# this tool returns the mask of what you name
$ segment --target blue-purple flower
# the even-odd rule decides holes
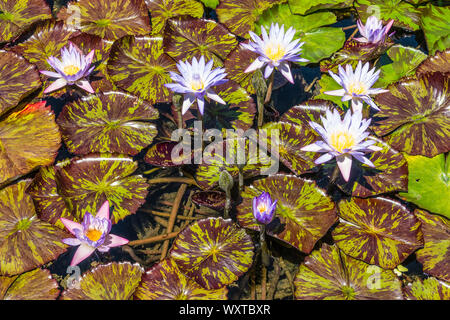
[[[268,192],[264,192],[259,196],[253,197],[253,214],[256,220],[260,223],[265,225],[270,223],[273,219],[276,207],[277,201],[276,199],[273,203],[271,197]]]
[[[367,152],[379,151],[381,148],[373,145],[377,142],[371,139],[365,140],[370,134],[366,131],[371,121],[370,119],[366,120],[362,118],[362,113],[359,111],[352,113],[348,110],[343,120],[337,110],[331,111],[327,109],[325,118],[321,116],[322,126],[314,122],[309,122],[310,126],[322,137],[323,141],[319,141],[301,148],[302,151],[311,152],[319,152],[326,153],[315,160],[315,164],[321,164],[335,158],[341,173],[345,181],[349,180],[352,164],[352,157],[366,165],[374,168],[374,164],[363,155]]]
[[[386,26],[383,26],[382,21],[375,16],[369,16],[364,26],[360,20],[357,21],[357,25],[360,33],[362,37],[354,38],[356,40],[363,43],[368,43],[375,44],[379,42],[384,42],[387,34],[392,26],[394,21],[393,19],[389,21]]]
[[[307,62],[307,59],[300,58],[301,47],[305,42],[300,43],[300,39],[293,40],[296,30],[291,27],[285,33],[283,24],[280,29],[279,24],[272,24],[268,35],[265,28],[261,26],[262,39],[251,31],[249,33],[251,38],[254,42],[250,42],[247,44],[242,44],[243,47],[260,55],[244,72],[252,72],[262,67],[267,64],[264,73],[264,77],[267,78],[272,74],[274,68],[277,68],[289,82],[294,83],[289,64],[289,62]]]
[[[52,78],[56,78],[56,80],[48,87],[44,90],[44,93],[48,93],[56,90],[68,85],[72,85],[74,84],[90,93],[94,93],[94,91],[86,77],[94,70],[95,66],[91,66],[92,60],[95,52],[93,49],[86,57],[77,46],[70,42],[68,48],[64,47],[61,50],[61,61],[53,56],[49,57],[47,61],[53,68],[56,72],[41,70],[40,72]]]
[[[62,240],[63,243],[73,246],[79,246],[71,262],[70,266],[75,266],[88,257],[97,249],[101,252],[107,252],[110,248],[123,245],[129,242],[128,240],[118,236],[109,233],[111,229],[112,224],[109,218],[109,203],[107,200],[97,213],[95,217],[87,212],[84,217],[82,224],[63,218],[59,218],[64,225],[77,238],[67,238]]]
[[[165,84],[166,87],[173,91],[184,95],[184,99],[182,107],[182,114],[185,114],[191,105],[197,100],[198,108],[202,116],[204,112],[204,98],[205,96],[222,104],[227,104],[211,88],[214,86],[221,85],[229,80],[224,78],[226,77],[225,69],[221,68],[212,69],[213,64],[213,60],[211,60],[205,65],[205,59],[202,55],[198,62],[195,56],[192,60],[192,63],[180,61],[177,65],[180,74],[174,72],[170,72],[170,76],[175,83]]]

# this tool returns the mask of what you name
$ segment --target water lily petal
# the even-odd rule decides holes
[[[44,90],[44,94],[57,90],[67,85],[67,81],[64,78],[60,78],[55,81],[49,86]]]
[[[345,181],[348,181],[350,177],[351,170],[352,164],[352,156],[347,154],[344,154],[337,157],[336,158],[337,163],[343,177]]]
[[[78,248],[76,251],[74,256],[70,264],[70,266],[75,266],[87,258],[94,252],[96,248],[91,246],[86,245],[82,243]]]
[[[82,230],[83,228],[81,224],[65,218],[60,218],[60,220],[69,231],[71,233],[75,235],[74,229]]]
[[[89,81],[85,80],[81,80],[76,83],[77,86],[85,90],[90,93],[94,93],[95,92],[91,85],[90,85]]]
[[[98,211],[95,217],[109,220],[110,207],[109,206],[109,202],[108,200],[104,202]]]

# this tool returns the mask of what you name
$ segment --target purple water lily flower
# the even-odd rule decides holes
[[[205,59],[202,55],[198,62],[195,57],[192,59],[192,63],[180,61],[176,64],[180,74],[171,71],[169,72],[172,79],[175,83],[165,84],[166,87],[173,91],[184,95],[184,99],[182,107],[182,114],[185,114],[191,105],[197,100],[198,108],[202,116],[204,112],[204,98],[205,96],[222,104],[226,104],[226,102],[215,93],[211,88],[211,87],[223,84],[229,80],[224,78],[226,77],[225,69],[219,68],[212,70],[213,60],[211,60],[205,65]]]
[[[273,219],[276,207],[277,201],[272,202],[271,195],[267,192],[263,192],[261,195],[253,198],[253,214],[256,220],[260,223],[265,225],[270,223]]]
[[[341,173],[345,181],[349,180],[352,164],[352,157],[366,165],[374,168],[374,164],[368,159],[364,157],[364,153],[376,151],[383,149],[373,145],[377,142],[371,139],[365,140],[370,134],[366,131],[371,121],[370,119],[366,120],[362,118],[362,113],[358,111],[352,114],[350,109],[346,112],[343,121],[337,109],[332,112],[326,109],[326,118],[321,116],[322,126],[314,122],[309,122],[310,126],[322,137],[323,141],[319,141],[301,148],[302,151],[311,152],[321,152],[326,153],[314,161],[317,164],[321,164],[335,158]]]
[[[56,72],[40,70],[41,73],[53,78],[58,78],[51,85],[44,90],[44,93],[48,93],[56,90],[68,85],[72,85],[74,84],[90,93],[94,93],[94,91],[86,77],[94,70],[95,66],[90,66],[95,52],[93,49],[86,57],[77,46],[70,42],[68,48],[64,47],[61,50],[61,61],[53,56],[49,57],[47,61],[53,68]]]
[[[97,249],[101,252],[107,252],[110,248],[123,245],[129,242],[127,239],[111,234],[109,234],[112,224],[109,218],[109,203],[107,200],[100,208],[95,217],[87,212],[84,217],[82,224],[64,218],[60,218],[60,220],[64,225],[76,238],[67,238],[62,240],[63,243],[73,246],[79,246],[71,262],[70,266],[75,266],[88,257]]]
[[[364,26],[360,20],[357,21],[357,25],[359,30],[359,33],[363,36],[358,38],[353,38],[356,40],[363,43],[370,43],[375,44],[381,41],[384,42],[387,34],[395,21],[391,19],[384,28],[381,20],[380,20],[375,16],[369,16]],[[392,33],[388,36],[390,36],[394,33]]]
[[[303,42],[299,43],[300,39],[293,40],[296,30],[291,27],[285,33],[283,24],[280,29],[279,24],[272,24],[268,35],[265,28],[261,26],[262,39],[251,31],[249,32],[250,36],[254,42],[250,42],[247,44],[242,44],[243,47],[259,54],[260,55],[244,72],[252,72],[262,67],[267,64],[263,77],[268,78],[272,73],[276,67],[289,82],[294,83],[289,64],[289,61],[296,62],[307,62],[310,60],[300,58],[301,46],[305,43]]]

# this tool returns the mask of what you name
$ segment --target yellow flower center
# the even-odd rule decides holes
[[[265,55],[270,59],[273,61],[277,61],[279,60],[285,55],[286,51],[282,44],[278,43],[270,43],[266,46],[265,51]]]
[[[63,70],[65,74],[71,76],[71,75],[75,75],[80,69],[80,68],[74,65],[68,65],[64,67]]]
[[[94,241],[94,242],[99,240],[103,233],[100,231],[96,229],[89,229],[86,233],[85,235],[92,241]]]
[[[366,89],[363,83],[359,82],[352,82],[354,83],[350,83],[349,87],[348,85],[348,90],[350,94],[355,94],[360,95],[365,93],[366,91]]]
[[[257,209],[259,209],[257,210],[261,213],[264,213],[265,212],[267,208],[266,208],[265,204],[260,204]]]
[[[191,88],[195,91],[202,90],[204,89],[204,83],[198,74],[195,74],[192,78],[191,84]]]
[[[329,140],[332,147],[337,151],[342,153],[344,149],[349,149],[354,146],[355,142],[355,139],[349,132],[345,131],[339,131],[341,132],[336,132],[332,133]]]

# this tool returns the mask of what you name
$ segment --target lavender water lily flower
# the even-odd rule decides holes
[[[63,218],[59,218],[64,225],[77,238],[67,238],[62,240],[63,243],[73,246],[79,246],[71,262],[70,266],[75,266],[88,257],[97,249],[101,252],[107,252],[110,248],[123,245],[129,242],[128,240],[118,236],[109,233],[112,225],[109,216],[109,203],[107,200],[97,213],[95,217],[87,212],[84,217],[82,224]]]
[[[198,62],[195,56],[192,60],[192,63],[180,61],[177,65],[180,74],[174,72],[170,72],[170,76],[175,83],[165,84],[166,87],[173,91],[184,95],[184,99],[182,107],[182,114],[185,114],[191,105],[197,100],[198,107],[201,114],[203,115],[204,111],[204,98],[205,96],[221,104],[226,104],[226,102],[215,93],[211,88],[214,86],[221,85],[229,80],[225,79],[226,75],[223,68],[217,68],[212,70],[213,60],[211,60],[205,65],[205,59],[202,55]]]
[[[94,91],[86,77],[92,72],[95,67],[91,65],[95,50],[92,50],[86,57],[77,46],[70,42],[68,48],[64,47],[61,50],[61,60],[58,59],[52,56],[47,59],[47,61],[53,68],[56,72],[41,70],[41,73],[53,78],[58,78],[51,85],[44,90],[44,93],[48,93],[56,90],[68,85],[72,85],[74,84],[90,93],[94,93]]]
[[[375,146],[376,140],[364,140],[370,135],[366,130],[372,120],[362,119],[362,113],[359,111],[352,113],[348,110],[343,120],[337,110],[331,111],[327,109],[325,118],[321,116],[322,126],[314,122],[309,122],[310,126],[322,137],[323,141],[319,141],[301,148],[302,151],[313,152],[320,152],[325,154],[316,159],[315,163],[320,164],[324,163],[336,157],[336,159],[339,169],[345,181],[349,181],[352,164],[352,157],[366,165],[374,168],[374,164],[363,155],[367,152],[380,151],[382,148]]]
[[[277,201],[272,202],[271,195],[267,192],[263,192],[261,195],[253,198],[253,214],[256,220],[260,223],[265,225],[270,223],[273,219],[276,207]]]
[[[293,40],[296,30],[291,27],[285,33],[283,24],[280,29],[279,24],[272,24],[268,35],[265,28],[261,26],[262,39],[252,32],[249,32],[251,39],[254,41],[247,44],[242,44],[243,47],[259,54],[260,55],[244,72],[252,72],[262,67],[267,64],[264,73],[264,77],[267,78],[272,74],[274,68],[277,68],[289,82],[294,83],[289,64],[289,62],[307,62],[310,60],[300,58],[301,47],[305,42],[300,43],[300,39]]]
[[[331,71],[328,72],[336,82],[344,88],[341,89],[323,92],[326,94],[336,96],[342,96],[342,101],[346,101],[351,100],[352,104],[352,108],[354,112],[358,111],[362,111],[363,102],[365,102],[375,109],[380,110],[369,95],[382,93],[389,91],[381,88],[370,88],[379,78],[380,70],[375,72],[375,68],[369,70],[370,66],[368,62],[363,65],[360,60],[354,72],[351,65],[347,63],[345,70],[340,64],[338,68],[339,72],[338,76]]]
[[[394,20],[390,20],[387,25],[383,27],[382,20],[378,20],[377,16],[370,16],[367,20],[365,25],[362,24],[361,20],[357,20],[357,25],[360,33],[362,37],[354,38],[356,40],[363,43],[370,43],[375,44],[380,42],[384,42],[386,36],[393,24]],[[390,36],[394,33],[392,33],[388,36]]]

